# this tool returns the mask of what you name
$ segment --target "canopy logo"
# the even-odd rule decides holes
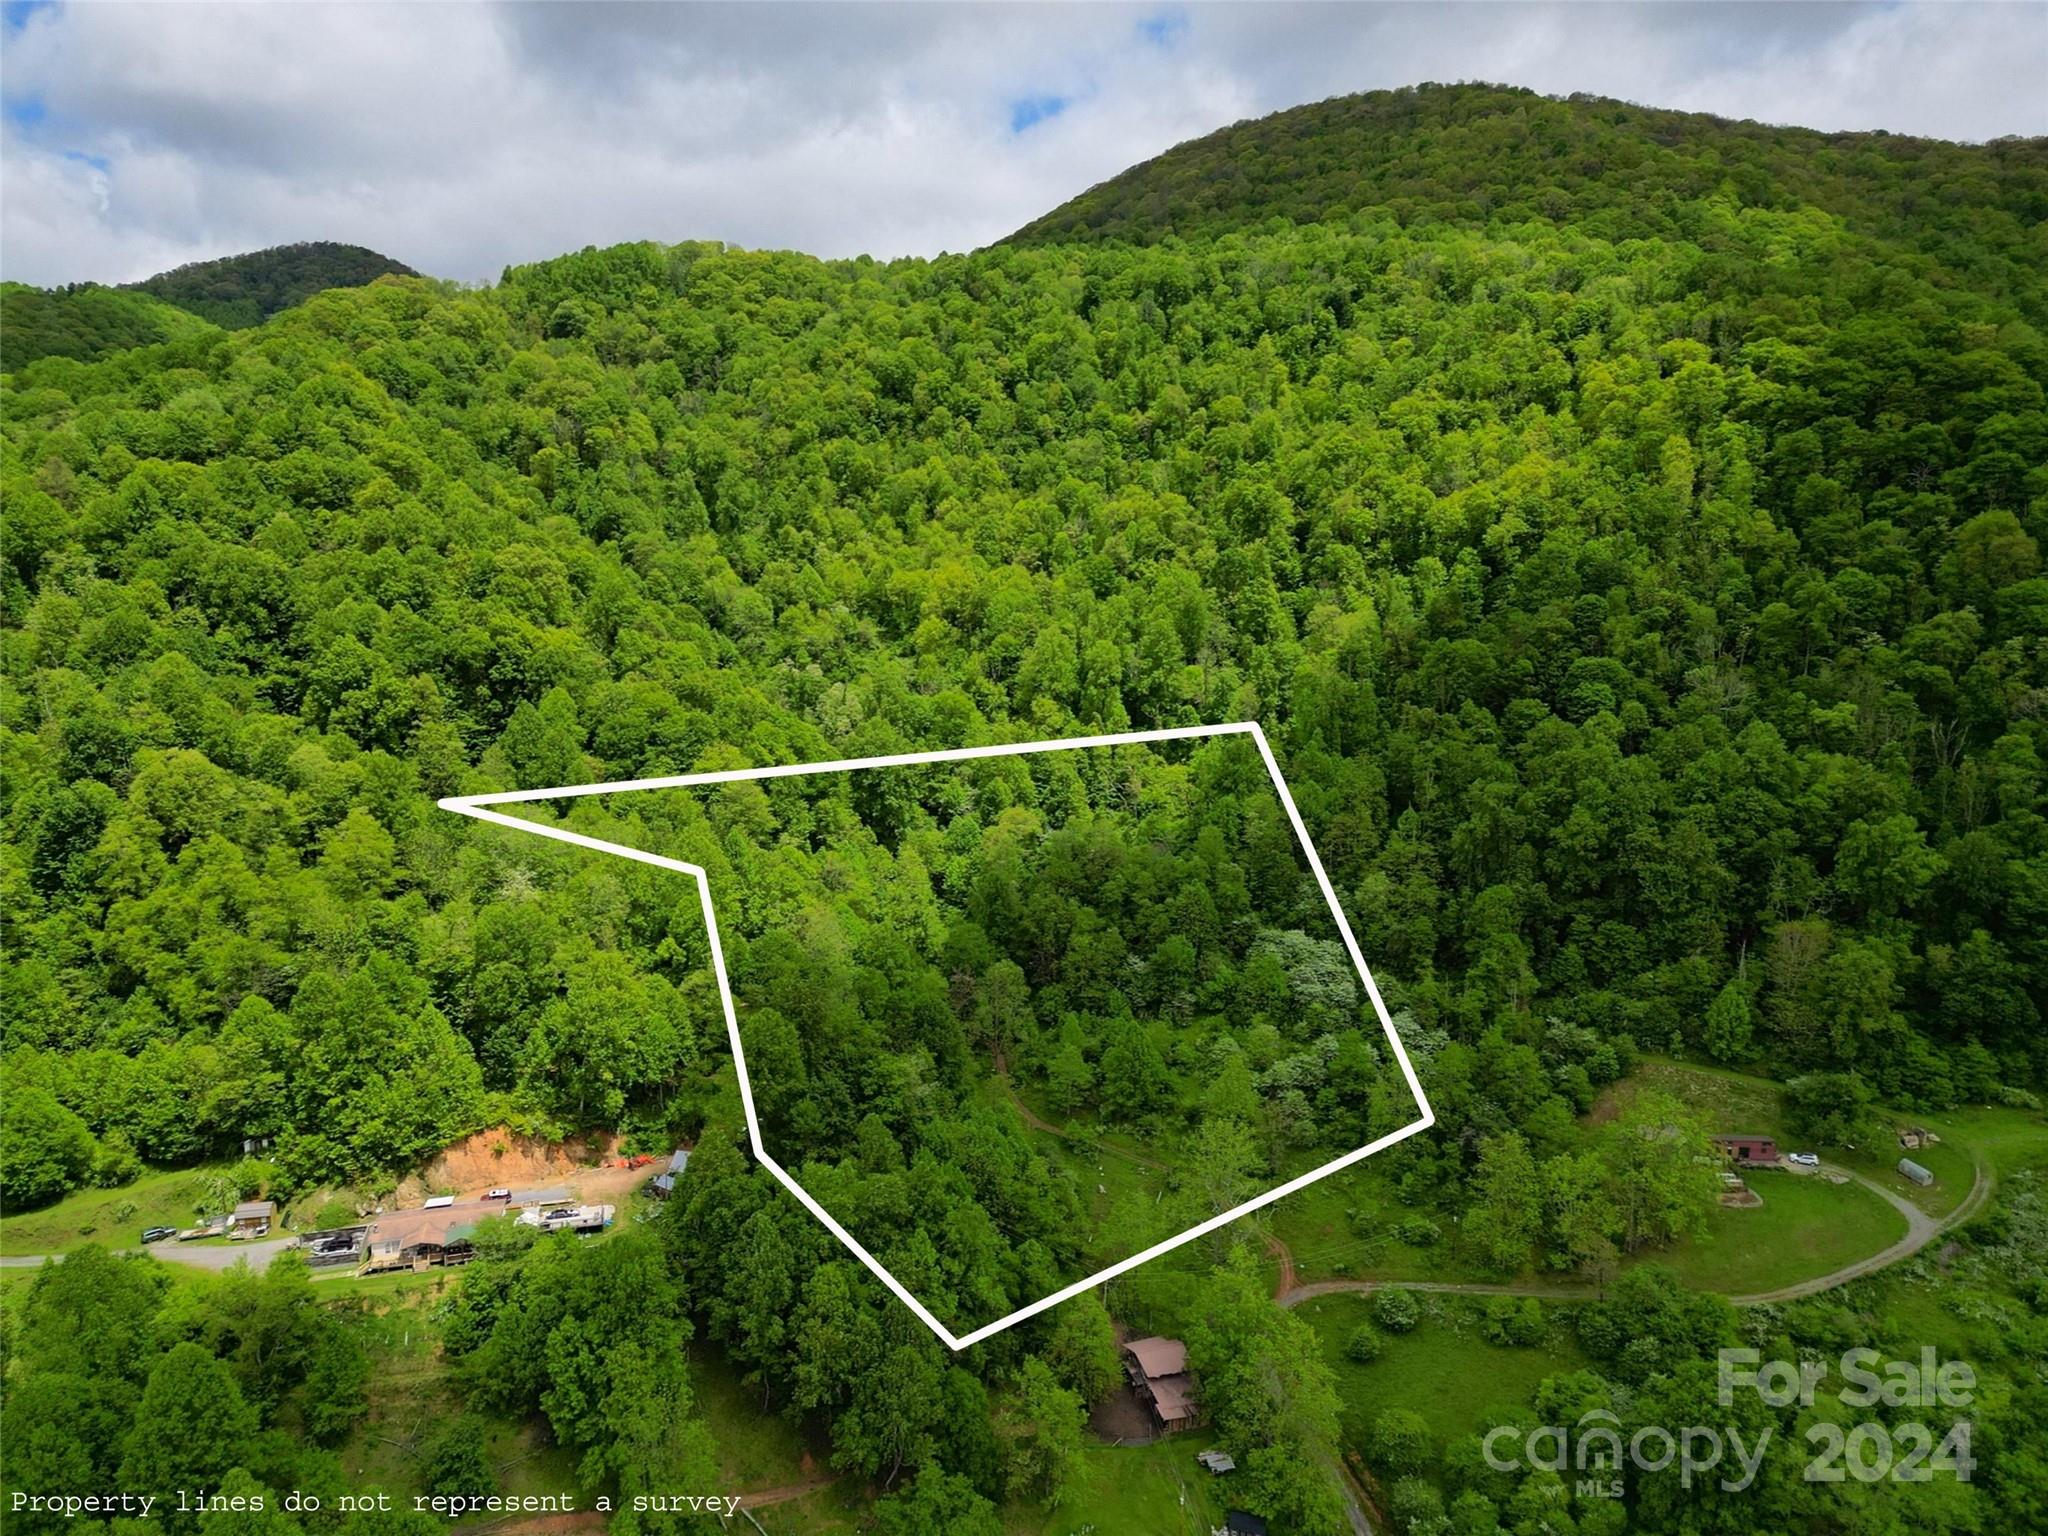
[[[1487,1466],[1503,1473],[1525,1468],[1579,1474],[1574,1490],[1582,1497],[1622,1497],[1626,1472],[1660,1476],[1674,1469],[1685,1489],[1712,1473],[1723,1492],[1742,1492],[1754,1483],[1779,1426],[1767,1422],[1745,1433],[1741,1425],[1640,1425],[1629,1433],[1616,1413],[1596,1407],[1570,1425],[1496,1426],[1482,1439]],[[1924,1347],[1916,1360],[1887,1359],[1873,1348],[1846,1351],[1832,1367],[1824,1360],[1764,1361],[1756,1349],[1724,1349],[1718,1353],[1718,1403],[1732,1409],[1745,1392],[1772,1409],[1814,1408],[1822,1386],[1838,1376],[1843,1386],[1831,1398],[1846,1408],[1961,1409],[1972,1403],[1977,1374],[1966,1362],[1940,1359],[1933,1347]],[[1929,1482],[1943,1473],[1969,1483],[1976,1467],[1971,1450],[1972,1421],[1960,1417],[1937,1427],[1917,1420],[1889,1423],[1875,1418],[1849,1423],[1823,1417],[1809,1426],[1802,1437],[1814,1449],[1801,1474],[1805,1482]]]

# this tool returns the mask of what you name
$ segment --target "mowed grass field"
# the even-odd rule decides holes
[[[1999,1107],[1980,1107],[1956,1111],[1944,1118],[1955,1130],[1962,1146],[1975,1153],[1996,1176],[2027,1169],[2038,1171],[2048,1170],[2048,1116],[2035,1112]]]
[[[1694,1288],[1730,1295],[1760,1294],[1828,1273],[1878,1253],[1907,1234],[1906,1218],[1867,1189],[1853,1182],[1832,1183],[1818,1176],[1756,1170],[1746,1180],[1765,1203],[1759,1208],[1716,1208],[1703,1235],[1642,1255],[1641,1260],[1668,1268]]]

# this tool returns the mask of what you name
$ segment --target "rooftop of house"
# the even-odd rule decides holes
[[[466,1201],[443,1207],[395,1211],[380,1215],[371,1226],[368,1236],[369,1247],[378,1252],[399,1252],[422,1245],[445,1246],[451,1241],[470,1235],[479,1221],[502,1213],[502,1202]]]
[[[1193,1411],[1191,1383],[1185,1374],[1177,1374],[1147,1379],[1154,1405],[1162,1421],[1169,1423],[1192,1417]]]
[[[1179,1340],[1155,1337],[1126,1341],[1124,1348],[1136,1360],[1148,1379],[1184,1374],[1187,1368],[1185,1344]]]

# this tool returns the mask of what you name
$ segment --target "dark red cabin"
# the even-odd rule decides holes
[[[1719,1136],[1714,1138],[1714,1144],[1730,1160],[1739,1164],[1752,1163],[1774,1163],[1779,1160],[1779,1153],[1774,1138],[1758,1136]]]

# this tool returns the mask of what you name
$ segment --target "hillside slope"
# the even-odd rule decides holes
[[[230,329],[250,327],[327,289],[360,287],[383,275],[418,276],[414,268],[361,246],[319,241],[293,244],[182,266],[131,286]]]
[[[1403,223],[1442,222],[1498,229],[1540,220],[1606,239],[1659,238],[1722,244],[1720,224],[1736,210],[1818,210],[1864,235],[1907,244],[1969,273],[1973,283],[2013,293],[2038,288],[2038,269],[2048,261],[2048,139],[2008,140],[1972,147],[1884,133],[1824,133],[1652,108],[1596,97],[1550,98],[1517,88],[1486,85],[1429,85],[1336,98],[1234,125],[1132,167],[1022,227],[1010,243],[1035,244],[1086,238],[1150,243],[1255,226],[1277,218],[1299,223],[1378,212]]]
[[[15,283],[0,284],[0,369],[11,371],[50,355],[86,362],[119,350],[200,335],[216,329],[209,321],[148,294],[90,284],[46,290]]]

